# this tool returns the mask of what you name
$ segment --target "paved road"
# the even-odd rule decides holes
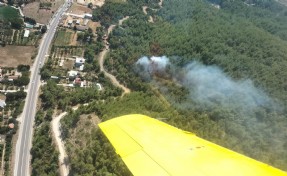
[[[39,70],[44,62],[45,60],[45,56],[47,53],[51,42],[57,27],[62,14],[65,12],[70,0],[67,0],[64,5],[60,7],[58,11],[55,13],[48,26],[48,29],[40,45],[37,57],[36,58],[33,67],[31,71],[31,78],[28,90],[25,106],[22,114],[19,135],[16,147],[16,153],[14,169],[14,176],[26,176],[30,175],[30,151],[32,144],[33,123],[36,111],[36,104],[38,96],[38,91],[40,84],[40,79]]]

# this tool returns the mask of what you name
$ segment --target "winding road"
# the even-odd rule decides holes
[[[98,59],[100,67],[100,71],[102,71],[105,75],[107,77],[110,79],[114,86],[121,88],[124,92],[123,92],[122,96],[126,94],[130,93],[130,89],[121,84],[120,83],[115,76],[107,72],[104,67],[104,63],[105,57],[108,51],[109,51],[109,47],[106,43],[105,45],[105,49],[99,55],[99,59]],[[108,33],[107,37],[111,33],[116,26],[117,25],[111,25],[108,29]],[[119,21],[118,25],[122,25],[123,21],[128,19],[129,17],[127,16],[120,20]]]

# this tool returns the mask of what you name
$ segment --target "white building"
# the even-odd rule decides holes
[[[83,71],[84,69],[84,65],[82,65],[79,67],[79,71]]]
[[[84,13],[84,18],[88,19],[92,19],[92,14],[90,14],[86,13],[85,15]]]
[[[29,37],[30,31],[29,30],[25,30],[24,35],[24,37],[27,37],[25,38]]]
[[[76,71],[72,70],[68,72],[69,77],[76,77],[78,75],[78,71]]]
[[[3,107],[7,105],[6,104],[5,101],[0,99],[0,107],[5,108]]]
[[[96,83],[96,85],[99,91],[103,90],[102,89],[102,85],[100,83]]]
[[[72,25],[73,21],[74,20],[68,20],[68,25]]]
[[[75,64],[76,67],[80,67],[81,66],[85,63],[85,59],[82,57],[76,57]]]
[[[89,24],[89,19],[84,19],[83,25],[86,26],[87,26],[88,22]]]

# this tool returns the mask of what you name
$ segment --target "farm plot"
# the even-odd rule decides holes
[[[61,30],[57,31],[55,40],[54,45],[59,46],[70,45],[71,38],[73,34],[73,32],[68,30]]]
[[[52,58],[58,58],[62,59],[66,58],[70,58],[74,56],[83,56],[84,48],[83,46],[53,46],[52,49]]]
[[[32,61],[31,62],[31,57],[32,57],[35,51],[35,47],[33,46],[15,46],[7,45],[4,47],[0,47],[0,54],[1,52],[0,59],[0,66],[5,67],[16,67],[16,66],[21,64],[24,65],[31,65]]]
[[[37,31],[35,32],[30,32],[30,33],[29,37],[24,37],[24,32],[26,31],[22,30],[15,30],[13,36],[12,44],[17,45],[36,45],[38,40],[39,40],[39,36],[40,36]]]
[[[20,18],[19,13],[16,9],[13,8],[8,6],[3,6],[5,7],[0,7],[0,20],[9,21],[15,19]]]
[[[71,13],[81,15],[85,13],[92,13],[92,10],[86,6],[75,3],[74,2],[68,12]]]
[[[11,29],[0,29],[0,41],[2,41],[6,43],[7,44],[12,44],[12,40],[13,42],[12,38],[13,34],[13,30]]]
[[[28,4],[23,8],[23,12],[25,16],[35,19],[38,23],[47,24],[53,15],[53,11],[56,11],[64,2],[64,0],[50,0],[44,1],[46,0],[41,0],[42,3],[51,3],[51,5],[50,9],[40,9],[40,2],[33,2]]]

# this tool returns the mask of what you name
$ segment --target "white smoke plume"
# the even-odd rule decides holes
[[[236,81],[226,75],[219,67],[215,66],[207,66],[195,61],[187,65],[183,68],[176,68],[172,65],[167,57],[163,56],[164,57],[150,57],[152,58],[144,57],[140,58],[136,63],[138,73],[145,78],[150,79],[154,73],[162,73],[166,74],[169,73],[172,79],[175,80],[187,89],[189,90],[189,97],[195,102],[208,107],[218,106],[227,107],[237,108],[245,111],[257,107],[270,107],[274,104],[271,98],[268,97],[265,93],[254,86],[251,80],[242,80]]]
[[[158,57],[153,56],[150,58],[149,58],[145,56],[141,58],[136,62],[136,64],[137,72],[141,74],[140,75],[146,79],[151,79],[151,77],[153,74],[160,73],[165,73],[166,70],[170,64],[169,60],[166,56]]]

